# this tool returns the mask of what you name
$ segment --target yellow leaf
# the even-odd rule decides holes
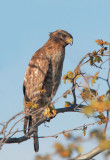
[[[97,73],[93,76],[91,76],[92,80],[91,82],[93,87],[93,83],[95,83],[97,79],[97,77],[99,73],[100,72],[95,72]]]
[[[65,103],[64,107],[68,107],[72,104],[69,102],[65,101]]]
[[[58,152],[64,149],[63,145],[57,142],[57,143],[54,144],[54,146],[57,152]]]
[[[105,96],[106,95],[102,95],[98,97],[99,101],[103,101],[103,100]]]
[[[100,56],[96,56],[94,59],[95,62],[100,63],[102,60]]]
[[[102,120],[106,118],[105,117],[103,113],[102,112],[98,113],[101,114],[97,116],[98,118]]]
[[[70,157],[71,153],[69,150],[65,150],[61,151],[60,155],[65,158],[68,157]]]
[[[71,150],[75,149],[75,147],[76,147],[74,143],[73,142],[68,145],[68,149]]]
[[[93,51],[92,54],[94,56],[96,56],[98,53],[95,51]]]
[[[103,122],[102,121],[98,121],[98,123],[100,126]]]
[[[63,133],[64,137],[69,139],[71,136],[71,134],[69,133]]]
[[[32,108],[36,108],[36,110],[39,105],[40,104],[34,104],[33,103]]]
[[[104,52],[105,49],[103,48],[100,49],[101,56],[103,56]]]
[[[95,110],[95,111],[102,112],[109,110],[110,110],[110,100],[107,100],[103,101],[92,101],[91,104],[91,108]]]
[[[94,111],[93,107],[92,109],[91,106],[85,106],[87,107],[83,107],[83,111],[82,112],[87,116],[93,115]]]
[[[83,127],[83,131],[84,137],[86,134],[87,127],[85,126]]]
[[[67,75],[64,75],[62,79],[62,81],[63,79],[65,84],[67,77]]]
[[[95,135],[97,135],[99,131],[98,130],[94,130],[90,132],[90,137],[93,138],[97,136]]]
[[[100,146],[102,150],[109,149],[110,147],[110,141],[108,140],[103,140],[100,142]]]
[[[77,75],[76,78],[77,79],[81,77],[81,75]]]
[[[67,94],[63,94],[63,98],[67,98]]]
[[[97,40],[94,41],[98,44],[96,45],[103,45],[103,40],[101,39]]]
[[[106,41],[104,41],[104,45],[109,45],[110,43],[109,43]]]
[[[25,107],[30,107],[34,104],[32,102],[28,101],[27,101],[25,105]]]
[[[69,75],[72,76],[73,74],[73,72],[72,71],[68,71],[67,73],[68,77]]]
[[[97,72],[96,73],[94,76],[96,79],[99,73],[99,71]]]
[[[83,148],[80,146],[79,145],[76,149],[79,154],[81,154],[83,152]]]
[[[66,82],[71,83],[72,81],[72,79],[68,79],[68,81]]]
[[[85,87],[82,92],[81,95],[84,100],[89,100],[89,101],[93,99],[91,98],[95,98],[93,97],[97,95],[97,91],[93,89],[88,89],[90,88]]]

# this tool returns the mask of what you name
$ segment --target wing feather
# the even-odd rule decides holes
[[[44,83],[45,78],[47,74],[49,67],[49,58],[46,57],[44,53],[40,52],[40,54],[36,54],[38,53],[36,52],[31,59],[26,71],[24,79],[24,88],[23,86],[25,100],[28,100],[33,102],[37,102],[40,97],[40,92],[39,88],[42,88]]]

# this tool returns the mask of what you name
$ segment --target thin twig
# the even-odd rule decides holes
[[[24,113],[24,111],[23,113],[22,111],[18,113],[8,120],[5,124],[1,132],[0,133],[0,134],[4,134],[5,137],[5,131],[9,123],[13,120],[18,116]]]
[[[76,98],[75,89],[76,83],[76,79],[74,77],[73,81],[73,85],[72,88],[73,88],[72,90],[74,101],[75,106],[77,102],[76,103]]]
[[[107,111],[107,119],[104,130],[104,133],[106,133],[108,123],[109,119],[109,111]]]
[[[57,133],[49,136],[41,136],[36,138],[45,138],[54,137],[55,138],[59,136],[57,135],[59,135],[70,132],[76,130],[83,130],[83,127],[86,126],[90,126],[94,125],[98,123],[98,121],[93,123],[87,124],[85,126],[85,124],[81,126],[68,130]],[[28,133],[28,136],[25,136],[17,138],[11,138],[5,139],[5,143],[20,143],[34,136],[29,135],[31,134],[29,133]],[[33,129],[33,131],[34,131],[34,130]],[[14,134],[15,134],[15,133],[14,132]],[[0,137],[0,139],[1,139],[1,138]]]

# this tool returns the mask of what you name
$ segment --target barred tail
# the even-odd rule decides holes
[[[24,121],[24,134],[26,134],[27,127],[28,119],[29,119],[28,116],[25,116]]]
[[[33,139],[34,147],[34,151],[37,152],[39,151],[39,142],[37,136],[38,138],[38,126],[36,129],[36,132],[33,133]]]
[[[25,116],[24,121],[24,134],[26,134],[27,128],[27,124],[28,126],[28,133],[29,131],[29,130],[32,125],[32,116]]]
[[[28,133],[27,132],[26,133],[27,130],[27,128],[29,133],[29,130],[31,128],[32,124],[32,116],[25,116],[24,121],[24,134]],[[38,127],[37,127],[35,132],[33,134],[33,139],[34,147],[34,151],[37,152],[39,151],[39,142],[37,136],[38,138]],[[33,120],[33,125],[35,123]],[[27,127],[28,124],[28,128]]]

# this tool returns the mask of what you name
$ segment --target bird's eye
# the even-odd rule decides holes
[[[64,35],[63,33],[62,37],[66,37],[65,33]]]

